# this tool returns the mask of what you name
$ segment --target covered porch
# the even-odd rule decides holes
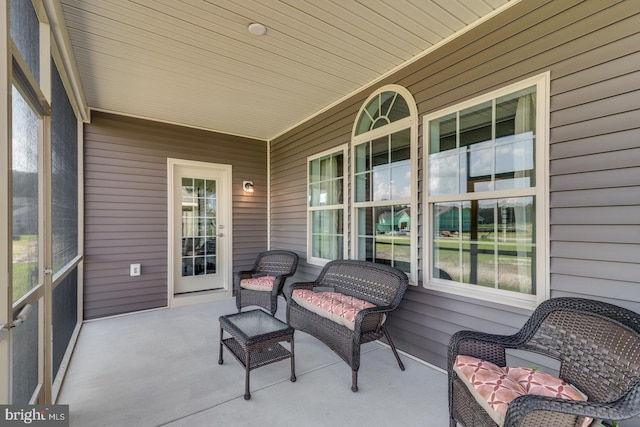
[[[405,353],[400,354],[407,370],[400,371],[389,348],[378,342],[366,344],[363,348],[359,392],[350,391],[351,369],[338,356],[318,340],[302,332],[295,331],[295,362],[297,382],[289,381],[289,364],[286,360],[251,371],[251,400],[244,401],[244,370],[225,348],[223,365],[218,364],[219,338],[219,316],[236,312],[235,304],[231,299],[170,309],[160,309],[84,323],[58,399],[59,404],[70,404],[70,426],[210,426],[214,425],[265,426],[302,425],[306,426],[349,425],[390,426],[443,426],[448,424],[447,376],[444,371]],[[285,319],[283,299],[275,316]]]
[[[0,340],[0,404],[70,404],[71,425],[447,425],[447,346],[456,331],[474,329],[504,335],[516,332],[537,305],[548,298],[574,296],[609,302],[640,313],[640,6],[634,1],[481,0],[433,1],[418,16],[414,5],[421,2],[344,2],[352,20],[335,11],[339,2],[15,0],[3,2],[5,60],[2,67],[8,103],[0,112],[0,131],[12,142],[0,153],[0,245],[9,254],[0,260],[0,323],[8,327]],[[260,252],[268,249],[289,249],[301,257],[294,281],[312,281],[329,259],[364,259],[402,266],[410,276],[410,286],[400,306],[386,323],[407,367],[402,373],[394,362],[392,353],[380,343],[369,343],[362,358],[359,393],[351,393],[349,367],[319,341],[296,331],[296,383],[289,382],[288,362],[274,364],[252,372],[253,399],[243,401],[243,370],[230,355],[218,366],[218,316],[236,311],[231,297],[231,275],[250,266]],[[184,202],[177,172],[215,168],[219,208],[213,214],[194,215],[204,196]],[[214,265],[219,282],[204,290],[179,289],[181,258],[193,258],[192,268]],[[448,151],[461,161],[449,174],[461,179],[451,193],[438,194]],[[204,219],[196,235],[180,235],[177,221],[188,204],[194,216]],[[389,125],[375,124],[387,99],[403,99],[405,107]],[[251,21],[264,19],[270,25],[266,38],[254,37],[245,31]],[[434,39],[430,35],[445,14],[450,28]],[[12,153],[23,153],[30,166],[20,169]],[[333,174],[312,173],[314,165],[331,165]],[[535,110],[535,125],[515,125]],[[517,278],[518,288],[500,286],[502,279]],[[15,126],[17,111],[27,118],[27,126]],[[315,188],[332,189],[310,203]],[[461,164],[483,159],[477,172]],[[32,310],[28,321],[14,325],[21,315]],[[497,140],[515,136],[520,145]],[[443,260],[452,276],[439,273]],[[284,300],[276,316],[284,320]],[[506,167],[497,152],[512,160]]]

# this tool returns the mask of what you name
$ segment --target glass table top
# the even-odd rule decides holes
[[[240,313],[233,314],[221,317],[248,337],[252,337],[280,331],[291,328],[287,324],[261,310],[257,309]]]

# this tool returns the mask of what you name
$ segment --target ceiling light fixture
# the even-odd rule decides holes
[[[257,23],[250,23],[248,27],[248,31],[252,34],[256,36],[261,36],[266,34],[267,33],[267,29],[263,24]]]

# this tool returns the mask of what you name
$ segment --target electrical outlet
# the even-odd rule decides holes
[[[130,276],[140,276],[141,272],[141,264],[130,264]]]

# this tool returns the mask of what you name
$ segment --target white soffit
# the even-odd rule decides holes
[[[422,55],[429,50],[517,2],[503,0],[219,0],[61,0],[64,17],[87,103],[90,108],[254,138],[268,140]],[[267,33],[261,36],[252,35],[247,28],[252,22],[266,25]]]

